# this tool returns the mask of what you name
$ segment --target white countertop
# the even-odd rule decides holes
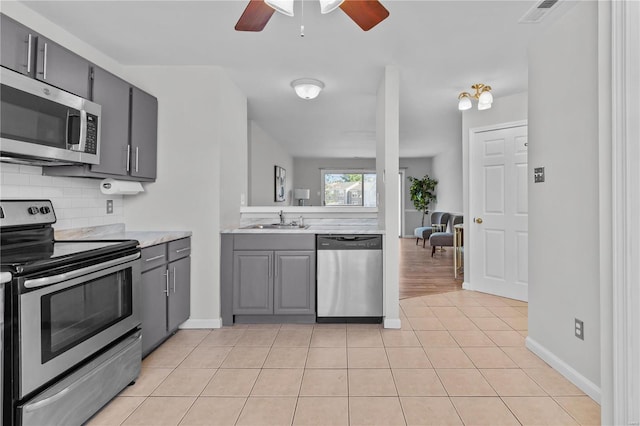
[[[276,229],[272,228],[267,228],[259,229],[248,227],[241,227],[222,230],[221,233],[240,233],[263,234],[267,233],[288,234],[385,234],[385,231],[370,225],[366,225],[360,226],[351,224],[346,226],[341,226],[333,224],[329,224],[325,225],[311,225],[307,228]]]
[[[77,240],[81,239],[104,240],[118,240],[129,239],[138,240],[141,248],[147,247],[192,236],[192,231],[126,231],[123,224],[115,224],[101,226],[71,229],[67,230],[56,230],[55,236],[56,240]]]
[[[99,237],[100,239],[111,240],[128,239],[139,240],[139,248],[143,248],[192,236],[192,231],[126,231],[118,233],[104,235]]]

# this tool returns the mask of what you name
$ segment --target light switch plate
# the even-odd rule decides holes
[[[107,200],[106,203],[106,213],[109,214],[113,214],[113,200]]]
[[[540,183],[545,181],[545,172],[544,167],[537,167],[539,168],[534,168],[534,182],[536,183]]]

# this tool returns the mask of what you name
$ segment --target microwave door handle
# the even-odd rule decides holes
[[[70,136],[71,116],[69,110],[70,109],[67,109],[66,114],[66,122],[65,139],[66,149],[70,149]],[[72,140],[71,143],[73,142]]]
[[[80,123],[79,142],[78,140],[79,145],[77,150],[81,152],[85,152],[87,135],[87,112],[84,110],[80,110]]]

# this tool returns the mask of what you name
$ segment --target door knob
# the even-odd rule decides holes
[[[481,218],[475,218],[474,220],[477,224],[481,224],[483,223],[483,219]]]

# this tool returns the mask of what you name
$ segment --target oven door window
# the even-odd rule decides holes
[[[41,331],[42,362],[44,363],[52,359],[113,325],[132,314],[133,299],[131,267],[54,293],[41,296]]]

